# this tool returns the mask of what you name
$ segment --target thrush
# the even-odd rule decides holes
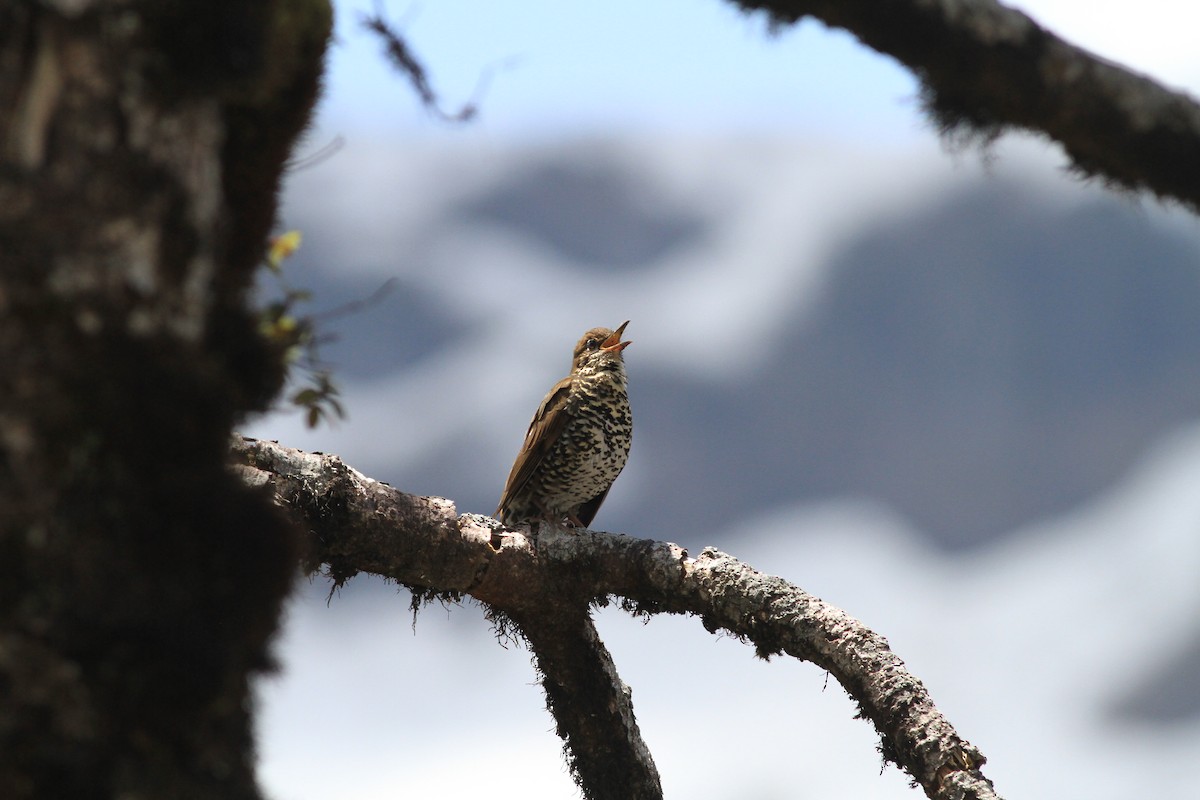
[[[556,384],[545,397],[532,420],[501,497],[496,516],[507,525],[543,522],[558,525],[564,521],[576,527],[588,527],[617,477],[626,463],[631,443],[632,417],[627,395],[627,380],[622,352],[631,342],[620,340],[628,320],[615,330],[599,327],[587,331],[575,346],[571,373]]]

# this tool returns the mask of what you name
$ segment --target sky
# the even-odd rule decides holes
[[[308,146],[314,150],[340,136],[343,150],[329,163],[297,174],[294,186],[321,193],[321,181],[390,148],[472,150],[550,147],[562,140],[608,136],[703,140],[734,136],[813,140],[868,153],[873,174],[839,176],[840,165],[803,162],[778,183],[839,182],[845,196],[812,214],[827,231],[864,206],[901,199],[930,160],[948,160],[915,105],[916,84],[896,63],[815,22],[771,34],[762,21],[713,0],[386,3],[386,13],[408,38],[448,111],[476,101],[482,112],[472,125],[449,125],[422,110],[408,85],[383,62],[378,41],[357,25],[371,2],[341,2],[325,100]],[[1184,787],[1198,746],[1196,725],[1172,735],[1111,734],[1089,717],[1131,666],[1112,630],[1135,631],[1140,638],[1169,636],[1172,628],[1141,625],[1128,609],[1194,608],[1197,551],[1178,547],[1200,523],[1200,505],[1186,499],[1200,469],[1200,431],[1160,445],[1109,496],[1057,519],[1039,521],[984,558],[953,561],[926,551],[889,510],[832,502],[809,509],[770,509],[745,525],[769,534],[737,555],[852,609],[889,636],[953,722],[992,758],[989,773],[1007,796],[1136,798],[1146,776]],[[414,628],[404,595],[357,578],[327,608],[321,581],[301,587],[281,649],[285,676],[268,684],[263,724],[264,784],[276,800],[436,796],[552,797],[575,797],[525,651],[499,648],[477,608],[428,609]],[[880,774],[873,731],[855,719],[849,699],[810,664],[753,661],[738,642],[701,635],[692,619],[655,620],[651,626],[606,612],[598,625],[635,697],[640,721],[673,797],[723,798],[740,785],[749,797],[917,797],[894,767]],[[1092,0],[1032,0],[1018,5],[1065,39],[1199,95],[1200,61],[1195,44],[1200,8],[1174,0]],[[295,418],[262,422],[254,432],[288,445],[348,454],[350,440],[367,437],[389,453],[421,442],[385,442],[378,432],[396,410],[393,386],[358,395],[348,386],[351,420],[307,437]],[[323,195],[354,246],[376,247],[391,204],[422,202],[395,190],[394,171],[376,185],[332,187]],[[454,377],[454,363],[406,377],[402,391],[418,396]],[[1122,555],[1094,565],[1095,583],[1063,580],[1085,552],[1109,552],[1108,543]],[[777,199],[747,211],[746,239],[731,239],[724,258],[764,229]],[[640,322],[637,348],[647,361],[670,341]],[[1036,645],[1036,670],[999,643],[1023,639]],[[1139,606],[1111,604],[1114,587],[1143,585]],[[498,402],[494,415],[526,419],[526,401]],[[1082,649],[1064,651],[1058,625],[1079,629]],[[1006,603],[1007,586],[1042,586],[1043,590]],[[798,517],[813,546],[791,547]],[[780,788],[792,772],[807,781],[800,790]],[[1095,667],[1081,682],[1075,658],[1087,658]],[[708,774],[721,763],[735,763],[742,774]],[[465,704],[446,715],[448,694]],[[369,470],[371,455],[346,459]],[[646,309],[624,315],[647,320]],[[485,295],[496,287],[466,287]]]
[[[811,20],[771,34],[762,15],[747,15],[718,0],[630,0],[563,2],[540,0],[512,3],[442,0],[436,3],[386,3],[385,14],[407,38],[449,112],[476,101],[482,112],[474,126],[450,126],[421,111],[411,90],[383,63],[377,38],[362,30],[359,20],[373,6],[360,0],[337,3],[337,36],[320,127],[328,134],[400,134],[412,137],[456,137],[534,140],[600,132],[668,132],[697,135],[721,131],[788,131],[837,137],[910,139],[930,135],[916,113],[914,79],[891,59],[859,45],[851,35]],[[1200,64],[1194,40],[1200,8],[1177,0],[1145,0],[1136,4],[1111,0],[1028,0],[1015,5],[1071,42],[1179,88],[1200,89]]]

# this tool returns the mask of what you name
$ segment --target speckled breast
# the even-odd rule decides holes
[[[541,477],[540,498],[546,509],[555,515],[573,513],[584,503],[608,489],[626,464],[631,443],[632,418],[623,375],[605,371],[596,375],[578,378],[572,386],[568,406],[572,414],[553,451],[545,462],[546,469]]]

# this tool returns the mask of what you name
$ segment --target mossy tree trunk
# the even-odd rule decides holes
[[[275,195],[283,165],[316,100],[332,16],[326,0],[242,2],[0,0],[0,793],[6,798],[257,798],[247,694],[252,674],[269,666],[266,648],[297,561],[295,535],[262,495],[248,490],[226,472],[228,437],[238,415],[267,404],[283,379],[279,356],[260,339],[245,296],[275,214]]]

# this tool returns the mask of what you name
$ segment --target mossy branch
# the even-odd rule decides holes
[[[1061,144],[1077,174],[1100,179],[1114,188],[1152,192],[1160,198],[1176,200],[1200,212],[1200,108],[1195,99],[1069,43],[1018,11],[991,0],[730,0],[742,9],[767,11],[776,26],[791,24],[810,16],[850,32],[868,46],[901,62],[921,81],[921,98],[934,123],[952,141],[990,142],[1009,129],[1042,133]]]
[[[232,447],[236,468],[247,483],[267,488],[307,531],[309,572],[324,570],[339,584],[359,572],[375,573],[411,588],[420,598],[472,596],[488,606],[490,615],[516,626],[532,649],[576,779],[587,798],[661,798],[657,772],[637,726],[627,692],[588,617],[589,606],[616,597],[640,614],[679,613],[697,616],[709,632],[725,631],[752,645],[759,656],[783,654],[814,663],[836,678],[879,732],[884,759],[902,768],[933,799],[998,797],[980,769],[986,760],[939,712],[925,688],[881,637],[841,610],[779,578],[766,575],[717,550],[707,549],[696,558],[671,543],[602,532],[570,533],[549,528],[531,540],[526,527],[507,529],[491,517],[459,513],[449,499],[410,495],[360,474],[332,454],[307,453],[260,440],[238,439]]]

